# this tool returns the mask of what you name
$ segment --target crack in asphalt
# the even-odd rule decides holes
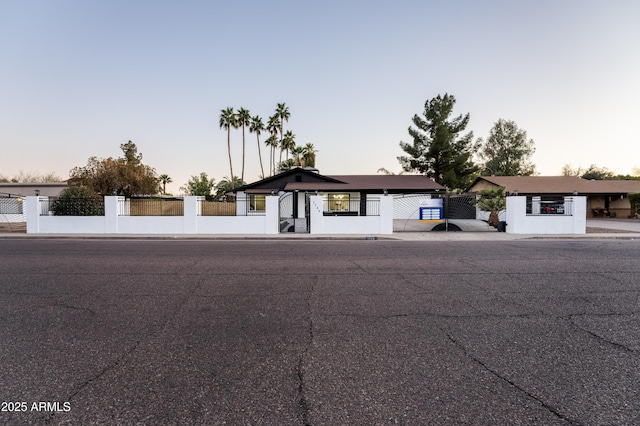
[[[588,329],[583,327],[575,322],[573,318],[578,317],[584,315],[569,315],[571,316],[561,318],[567,321],[573,326],[577,329],[584,332],[600,341],[601,341],[616,348],[624,350],[626,352],[636,353],[639,351],[622,344],[608,339]],[[609,316],[613,317],[620,316],[627,316],[627,314],[610,314]]]
[[[478,358],[470,354],[466,349],[463,344],[458,341],[449,333],[440,326],[441,325],[435,324],[438,328],[456,347],[460,349],[465,356],[499,379],[503,381],[524,394],[531,399],[535,401],[555,416],[571,425],[579,425],[579,423],[569,418],[554,407],[528,391],[490,367]]]
[[[94,382],[98,380],[108,373],[114,370],[124,362],[142,343],[158,335],[161,331],[165,331],[170,323],[175,319],[177,315],[184,307],[188,301],[197,291],[201,287],[201,282],[199,281],[188,294],[186,294],[163,324],[154,331],[137,340],[127,348],[117,357],[109,363],[96,374],[79,384],[76,390],[71,393],[66,399],[69,403],[79,394]],[[52,411],[44,420],[44,424],[50,424],[54,419],[56,413]]]
[[[297,370],[298,386],[298,405],[302,422],[304,426],[312,426],[309,417],[309,403],[306,394],[306,381],[304,371],[304,366],[305,358],[312,345],[314,337],[313,330],[314,326],[312,309],[311,304],[311,298],[314,293],[315,283],[319,279],[316,274],[312,279],[312,283],[305,302],[308,314],[308,331],[306,343],[298,359],[296,370]]]
[[[471,318],[469,319],[480,318],[486,319],[493,318],[527,318],[551,317],[554,315],[542,314],[467,314],[455,315],[441,314],[430,312],[408,312],[404,313],[400,313],[379,315],[370,315],[351,313],[319,314],[326,318],[337,317],[348,317],[374,319],[410,318],[413,317],[425,317],[437,319],[450,319]]]

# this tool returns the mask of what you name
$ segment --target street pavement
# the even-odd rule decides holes
[[[640,316],[640,241],[633,239],[593,239],[461,241],[333,240],[228,240],[33,238],[0,239],[0,364],[1,424],[274,425],[452,425],[463,424],[620,425],[640,423]]]

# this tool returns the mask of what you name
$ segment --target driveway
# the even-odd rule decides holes
[[[600,219],[587,219],[586,227],[590,228],[606,230],[614,230],[638,233],[640,233],[640,219],[629,219],[607,218]]]

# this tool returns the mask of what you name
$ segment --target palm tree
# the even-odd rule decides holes
[[[163,174],[159,176],[159,177],[163,186],[163,195],[166,195],[166,185],[169,183],[173,182],[171,177],[166,174]]]
[[[278,131],[280,127],[280,121],[278,116],[275,114],[269,118],[266,128],[270,133],[273,139],[275,139],[275,143],[270,145],[272,149],[271,154],[272,159],[271,164],[271,175],[275,174],[275,150],[279,145],[277,138]]]
[[[291,132],[293,131],[288,130],[284,135],[284,137],[281,144],[282,148],[286,150],[286,158],[288,161],[289,157],[289,152],[296,146],[295,143],[295,135]]]
[[[237,128],[237,122],[233,107],[229,107],[222,110],[219,119],[219,124],[221,129],[227,130],[228,136],[228,152],[230,168],[230,175],[233,176],[232,161],[231,155],[230,140],[230,134],[231,128]]]
[[[262,178],[266,177],[264,173],[263,164],[261,154],[261,150],[260,146],[259,139],[261,132],[265,130],[265,127],[260,116],[256,115],[257,116],[251,117],[249,132],[256,133],[260,165],[262,174]]]
[[[280,150],[280,163],[282,160],[282,150],[285,149],[283,145],[284,143],[284,132],[283,128],[284,122],[289,120],[290,115],[289,108],[283,103],[278,103],[276,110],[276,115],[279,119],[280,140],[281,145]]]
[[[271,177],[274,173],[275,151],[275,149],[279,146],[278,141],[277,136],[276,136],[272,134],[266,141],[265,139],[265,145],[269,147],[270,149],[270,165],[269,163],[270,169],[270,175]]]
[[[315,169],[316,157],[316,153],[319,152],[317,151],[312,143],[307,143],[304,147],[305,152],[303,158],[303,159],[305,166],[314,167]]]
[[[239,187],[245,184],[245,182],[241,180],[241,178],[237,176],[234,176],[233,180],[230,180],[228,176],[225,176],[216,186],[216,192],[214,196],[214,200],[219,200],[228,192],[233,191],[234,187]]]
[[[305,167],[304,156],[306,151],[304,147],[298,146],[294,146],[291,150],[291,152],[293,160],[293,166]]]
[[[242,107],[236,112],[237,127],[242,127],[242,135],[243,139],[242,152],[242,163],[241,178],[244,182],[245,160],[245,125],[249,125],[251,118],[249,110],[245,109]]]
[[[383,167],[382,167],[377,170],[378,173],[382,173],[386,175],[396,175],[396,173],[393,172]],[[406,172],[402,171],[398,173],[400,176]]]

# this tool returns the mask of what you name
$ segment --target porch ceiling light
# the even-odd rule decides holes
[[[517,195],[519,194],[517,189],[516,188],[513,192],[514,197],[515,196],[519,196]]]
[[[39,196],[40,195],[40,191],[41,190],[37,189],[35,191],[35,196]]]

